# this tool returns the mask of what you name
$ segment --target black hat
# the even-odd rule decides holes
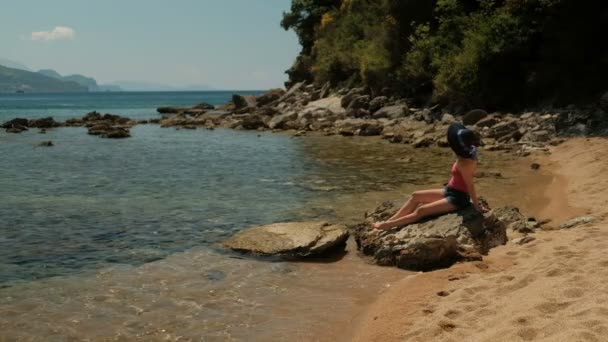
[[[464,158],[475,159],[476,157],[476,147],[474,142],[477,140],[477,136],[475,134],[472,130],[468,129],[463,125],[459,123],[453,123],[448,127],[447,136],[448,143],[452,150],[459,156]]]

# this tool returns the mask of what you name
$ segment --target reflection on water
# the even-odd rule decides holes
[[[388,284],[410,273],[368,265],[356,255],[353,245],[340,261],[325,263],[291,263],[244,258],[217,248],[215,243],[238,230],[251,225],[298,219],[325,219],[349,223],[359,219],[363,212],[384,200],[404,197],[406,192],[420,188],[443,186],[453,158],[447,150],[431,149],[418,150],[372,138],[364,139],[315,136],[294,139],[281,134],[223,131],[177,131],[150,126],[136,126],[132,139],[117,141],[88,136],[83,129],[59,129],[48,133],[43,140],[53,140],[57,146],[50,148],[33,147],[42,138],[32,131],[21,135],[0,134],[0,151],[8,162],[0,171],[0,217],[0,305],[0,339],[47,340],[219,340],[345,340],[344,331],[365,305]],[[480,179],[480,189],[514,187],[518,164],[500,155],[488,155],[482,167],[503,172],[503,179]]]

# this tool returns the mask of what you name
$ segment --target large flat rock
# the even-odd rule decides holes
[[[311,102],[303,109],[304,112],[308,111],[312,111],[320,109],[326,109],[330,111],[335,114],[343,114],[347,111],[342,107],[341,102],[342,97],[338,96],[331,96],[326,98]]]
[[[478,259],[492,248],[506,243],[507,239],[506,230],[507,224],[491,212],[483,215],[472,208],[428,219],[418,223],[387,231],[374,230],[371,226],[372,222],[385,220],[394,214],[400,206],[394,202],[386,202],[370,214],[366,214],[366,221],[353,227],[358,248],[364,255],[369,256],[377,264],[385,266],[396,266],[400,268],[412,270],[428,270],[447,266],[458,260],[467,259]]]
[[[250,228],[239,232],[223,243],[224,246],[233,250],[260,255],[269,255],[299,257],[316,256],[335,251],[340,249],[344,249],[346,241],[349,235],[347,228],[343,225],[336,225],[323,222],[293,222],[289,223],[280,223]]]

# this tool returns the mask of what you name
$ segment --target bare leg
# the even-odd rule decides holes
[[[394,220],[398,218],[412,213],[419,205],[434,202],[444,198],[444,189],[434,189],[432,190],[425,190],[417,191],[413,192],[408,200],[392,217],[387,220],[388,221]]]
[[[449,203],[447,199],[443,198],[443,199],[430,203],[422,205],[415,210],[411,213],[402,217],[375,225],[375,229],[387,230],[399,226],[407,225],[416,222],[425,217],[442,214],[454,211],[457,209],[453,204]]]

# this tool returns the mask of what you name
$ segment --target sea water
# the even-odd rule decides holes
[[[34,129],[20,134],[0,132],[0,313],[0,340],[201,340],[205,341],[344,339],[344,326],[355,320],[363,307],[392,282],[407,274],[399,271],[367,265],[350,245],[347,253],[330,260],[298,262],[251,258],[224,250],[218,244],[236,231],[255,225],[313,219],[344,223],[359,222],[364,212],[385,200],[405,197],[405,191],[444,183],[452,157],[448,151],[436,149],[419,150],[373,138],[324,137],[319,135],[297,138],[282,134],[227,130],[179,130],[151,125],[133,126],[130,139],[104,139],[86,134],[86,128],[55,128],[42,135]],[[0,96],[0,122],[19,116],[28,118],[52,116],[59,120],[80,116],[92,110],[142,118],[156,117],[153,108],[163,105],[191,106],[203,101],[215,104],[227,101],[231,94],[199,93],[9,95]],[[53,147],[37,146],[43,140],[53,140]]]

